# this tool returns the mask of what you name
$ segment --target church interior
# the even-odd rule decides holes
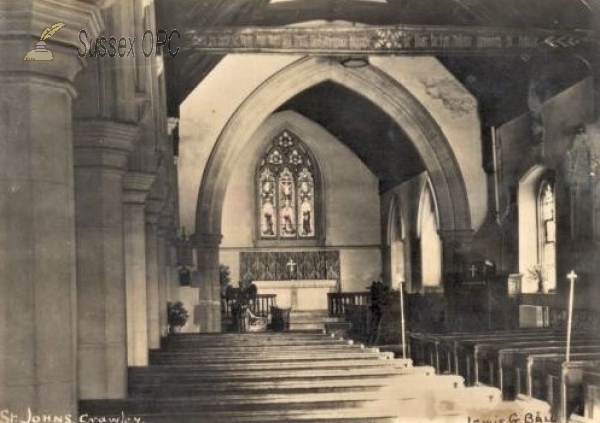
[[[0,0],[0,343],[0,422],[323,422],[600,423],[600,4],[595,0],[113,0]],[[112,54],[98,40],[125,40],[128,54]]]

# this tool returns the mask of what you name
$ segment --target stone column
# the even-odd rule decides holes
[[[75,125],[76,218],[77,228],[77,297],[79,318],[78,343],[79,399],[104,399],[125,398],[127,394],[127,370],[126,349],[127,341],[125,307],[125,283],[122,191],[123,179],[127,166],[127,159],[138,136],[139,128],[134,125],[108,121],[78,120]]]
[[[166,248],[165,241],[166,229],[159,225],[157,229],[157,259],[159,300],[159,321],[161,337],[166,337],[168,333],[167,310],[167,304],[169,300],[166,273]]]
[[[162,205],[162,201],[158,200],[148,199],[146,209],[146,225],[145,229],[146,245],[146,267],[147,289],[147,316],[148,338],[148,345],[150,349],[160,349],[161,326],[159,286],[159,269],[157,223],[159,215],[158,211]]]
[[[197,313],[197,317],[200,328],[200,332],[221,332],[221,312],[220,289],[219,264],[219,247],[223,236],[219,234],[203,234],[195,237],[195,241],[197,246],[198,262],[198,270],[192,284],[199,288],[199,293],[200,299]]]
[[[154,174],[136,173],[126,173],[123,182],[123,204],[125,243],[125,267],[127,316],[128,366],[148,366],[148,348],[146,268],[145,221],[145,200],[155,178]]]
[[[76,270],[72,114],[72,101],[75,94],[72,83],[84,63],[75,54],[72,46],[77,39],[76,29],[86,24],[90,31],[100,31],[94,4],[69,1],[69,11],[62,16],[60,11],[41,0],[34,2],[8,2],[0,0],[2,15],[0,22],[0,84],[2,91],[0,100],[0,240],[0,410],[8,409],[26,421],[28,407],[33,413],[74,414],[77,406],[76,341],[77,328],[75,274]],[[53,53],[54,62],[24,62],[23,57],[33,49],[44,28],[63,20],[71,24],[48,41],[47,46]]]

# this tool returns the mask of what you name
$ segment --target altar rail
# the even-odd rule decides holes
[[[366,306],[371,304],[371,293],[367,290],[362,292],[351,292],[329,293],[328,296],[328,309],[330,317],[344,317],[349,306]],[[395,304],[399,303],[400,297],[398,291],[392,291],[389,300],[389,304]]]
[[[250,301],[249,306],[250,311],[256,316],[268,318],[271,311],[271,307],[275,305],[276,295],[274,294],[258,294],[255,300]],[[230,299],[222,301],[222,311],[224,315],[228,318],[232,318],[232,311],[235,301],[236,300]]]
[[[328,309],[330,317],[345,317],[348,306],[361,305],[368,305],[370,302],[370,292],[343,292],[339,293],[328,293]]]

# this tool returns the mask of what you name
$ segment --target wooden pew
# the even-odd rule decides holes
[[[564,354],[566,346],[564,340],[551,345],[524,347],[519,347],[512,345],[507,348],[500,349],[497,354],[497,365],[499,374],[498,381],[498,386],[503,392],[505,399],[511,399],[520,394],[527,394],[527,384],[528,357],[537,354]],[[599,350],[600,341],[592,340],[573,341],[572,348],[573,353],[582,352],[595,352]]]
[[[487,333],[461,332],[445,334],[413,333],[409,333],[409,350],[411,358],[413,358],[417,364],[425,364],[434,366],[439,373],[448,372],[465,375],[466,371],[473,367],[468,365],[463,373],[460,361],[460,355],[461,341],[479,341],[498,338],[506,340],[521,338],[528,339],[552,335],[554,331],[550,329],[520,329],[522,330],[502,331]]]
[[[591,367],[598,367],[600,363],[600,353],[576,353],[572,351],[570,363],[566,363],[564,354],[558,355],[547,354],[543,355],[533,355],[528,358],[528,394],[541,400],[545,396],[553,406],[553,414],[558,417],[560,422],[567,422],[570,414],[584,414],[585,401],[583,375],[585,371]]]
[[[559,340],[556,336],[546,338],[544,337],[535,339],[507,341],[495,341],[476,344],[473,349],[473,358],[475,377],[476,383],[484,383],[492,386],[496,386],[502,389],[503,385],[499,355],[501,351],[518,351],[521,349],[536,349],[541,351],[545,348],[565,348],[566,342],[562,336]],[[575,336],[572,342],[573,346],[584,345],[594,345],[599,344],[599,341],[582,334],[581,337]]]
[[[556,333],[534,333],[536,334],[493,335],[455,340],[453,354],[456,368],[459,374],[465,376],[468,385],[480,383],[482,379],[481,371],[489,372],[492,368],[492,375],[496,365],[488,363],[482,365],[479,356],[484,346],[489,350],[499,350],[511,344],[519,345],[525,347],[534,343],[543,343],[564,341],[564,335]],[[577,342],[581,339],[587,340],[591,335],[587,335],[573,334],[573,342]],[[495,358],[492,363],[496,362]]]
[[[584,413],[585,418],[595,422],[600,421],[600,363],[596,362],[583,368],[582,382],[584,393],[585,408]]]

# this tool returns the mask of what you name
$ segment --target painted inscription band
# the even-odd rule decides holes
[[[242,52],[248,53],[259,52],[281,52],[343,54],[359,53],[366,54],[417,54],[456,53],[463,54],[483,52],[516,53],[543,48],[557,49],[575,47],[589,40],[589,33],[585,31],[521,30],[508,29],[440,27],[386,26],[384,27],[352,28],[218,28],[185,31],[186,40],[184,49],[198,50],[215,53]]]

